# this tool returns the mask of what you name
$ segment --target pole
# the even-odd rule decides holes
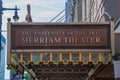
[[[1,35],[2,31],[2,15],[4,10],[19,10],[21,9],[13,8],[3,8],[2,1],[3,0],[0,0],[0,56],[1,54],[2,45],[1,42],[1,37],[2,33]]]
[[[2,45],[1,42],[1,32],[2,20],[2,0],[0,0],[0,56],[1,54]]]
[[[16,8],[18,7],[14,8],[3,8],[3,5],[2,0],[0,0],[0,54],[1,56],[2,45],[1,41],[2,42],[1,38],[2,36],[2,17],[3,11],[8,10],[20,10]],[[16,19],[16,16],[15,17]]]

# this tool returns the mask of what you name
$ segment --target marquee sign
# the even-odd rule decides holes
[[[110,49],[111,45],[111,39],[110,26],[107,24],[103,25],[105,24],[83,24],[65,23],[45,23],[29,24],[25,23],[27,24],[11,24],[11,29],[9,31],[11,32],[10,37],[11,35],[11,49]]]
[[[48,23],[32,22],[28,23],[20,22],[15,22],[11,23],[8,23],[7,34],[7,64],[10,65],[16,65],[20,62],[24,62],[26,64],[30,64],[28,63],[32,62],[39,65],[39,62],[43,62],[43,63],[47,64],[50,62],[54,62],[52,63],[57,64],[62,61],[63,61],[64,64],[66,64],[70,61],[71,63],[71,60],[74,64],[78,64],[79,60],[81,62],[83,62],[83,64],[87,64],[92,61],[94,65],[95,64],[98,64],[96,63],[103,61],[101,62],[106,63],[111,62],[111,52],[113,55],[115,51],[114,48],[114,27],[113,22],[101,22],[97,23],[92,22],[80,23]],[[24,72],[23,67],[20,66],[22,65],[18,65],[18,70],[21,74],[22,73]]]

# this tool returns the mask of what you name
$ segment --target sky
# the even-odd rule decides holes
[[[50,22],[50,20],[51,20],[58,14],[63,10],[65,9],[65,1],[67,0],[2,0],[3,2],[3,7],[6,8],[15,8],[16,4],[17,6],[20,10],[18,11],[19,19],[20,17],[19,22],[24,22],[25,20],[25,18],[27,14],[27,4],[30,4],[31,8],[31,14],[33,22]],[[7,27],[7,19],[10,18],[11,18],[12,23],[13,21],[13,19],[14,11],[3,11],[2,20],[2,28],[3,32],[2,33],[5,37],[6,39],[6,34],[7,32],[6,33]],[[8,79],[9,79],[9,72],[6,70],[5,78]]]
[[[24,22],[25,20],[25,18],[27,14],[27,4],[30,4],[31,8],[31,14],[33,22],[48,22],[52,19],[63,10],[65,9],[65,1],[67,0],[2,0],[3,2],[3,7],[8,8],[15,8],[16,4],[17,6],[20,10],[18,11],[19,19],[20,17],[19,22]],[[5,30],[6,30],[7,18],[11,18],[12,23],[13,21],[13,19],[14,11],[10,11],[6,10],[8,11],[3,11],[3,18],[2,22],[3,20],[2,29]]]

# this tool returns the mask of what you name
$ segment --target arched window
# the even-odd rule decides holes
[[[109,21],[111,18],[111,16],[106,12],[104,12],[100,18],[99,21],[101,22],[105,21]]]

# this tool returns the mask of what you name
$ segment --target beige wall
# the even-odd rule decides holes
[[[91,20],[90,19],[89,17],[90,17],[89,13],[90,7],[90,0],[76,0],[76,2],[74,10],[74,22],[83,22]]]
[[[91,21],[92,22],[106,21],[105,20],[103,16],[104,10],[103,4],[104,6],[105,0],[103,0],[103,3],[102,0],[91,0],[90,5],[91,3],[90,8],[90,12],[88,13],[92,15],[90,15]]]

